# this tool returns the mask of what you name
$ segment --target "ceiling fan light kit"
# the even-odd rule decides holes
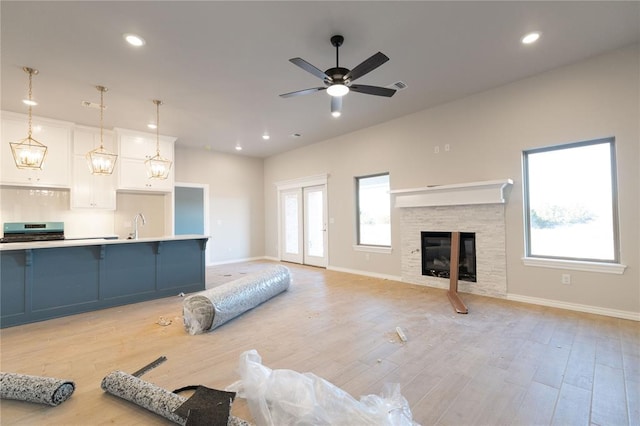
[[[365,85],[357,85],[351,84],[357,79],[365,75],[374,70],[389,60],[387,56],[380,52],[378,52],[361,63],[351,70],[339,66],[339,49],[344,41],[344,37],[340,35],[335,35],[331,37],[331,43],[336,49],[336,66],[328,69],[324,72],[303,59],[298,57],[290,59],[290,62],[306,71],[323,80],[325,86],[312,88],[281,94],[280,96],[284,98],[309,94],[324,90],[332,97],[331,110],[333,116],[336,117],[340,115],[341,111],[341,98],[352,91],[370,95],[389,97],[393,96],[397,90],[391,88]],[[334,102],[335,99],[340,99],[340,103]]]

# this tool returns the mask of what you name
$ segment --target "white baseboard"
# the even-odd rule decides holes
[[[636,321],[640,321],[640,312],[625,311],[600,307],[589,305],[585,305],[573,303],[533,297],[514,294],[507,294],[507,300],[552,307],[601,315]]]
[[[278,261],[278,259],[266,257],[263,256],[261,257],[244,258],[228,260],[224,261],[208,263],[206,265],[207,267],[220,265],[237,263],[253,261],[260,260],[271,260]]]
[[[331,266],[327,266],[326,270],[329,270],[348,273],[376,278],[397,281],[401,281],[401,277],[392,275],[382,274],[377,273],[368,271],[357,270],[346,268]]]
[[[640,312],[625,311],[600,307],[553,300],[514,294],[507,294],[506,299],[513,301],[557,308],[606,316],[636,321],[640,322]],[[403,282],[400,276],[381,274],[373,272],[333,266],[328,265],[326,269],[329,270],[371,277],[376,278]],[[237,259],[207,264],[207,266],[213,266],[260,260],[266,260],[280,262],[279,258],[268,256]]]

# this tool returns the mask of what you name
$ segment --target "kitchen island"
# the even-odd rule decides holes
[[[205,250],[208,237],[200,235],[182,235],[166,237],[130,239],[89,239],[0,244],[0,328],[28,323],[110,307],[205,290]]]

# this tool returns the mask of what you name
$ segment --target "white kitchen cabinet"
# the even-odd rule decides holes
[[[11,149],[10,143],[18,142],[27,137],[28,133],[28,115],[2,111],[2,123],[0,151],[0,184],[5,185],[62,188],[69,188],[71,184],[70,160],[71,133],[73,124],[56,120],[33,117],[32,124],[32,137],[47,147],[47,151],[42,170],[32,170],[18,169],[15,165]]]
[[[94,128],[76,127],[74,131],[73,144],[73,182],[70,199],[72,209],[93,209],[116,210],[116,194],[118,162],[112,175],[93,175],[90,170],[86,158],[88,152],[100,146],[100,129]],[[113,132],[103,131],[103,142],[104,148],[111,152],[116,152]]]
[[[119,159],[120,165],[118,175],[118,190],[129,191],[172,192],[174,187],[174,164],[172,167],[167,180],[150,179],[147,175],[145,164],[146,160],[156,155],[157,147],[155,134],[140,132],[124,129],[115,129],[119,150]],[[160,155],[174,162],[174,145],[176,138],[165,136],[160,136]]]

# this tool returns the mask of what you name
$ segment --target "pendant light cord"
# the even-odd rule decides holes
[[[32,80],[33,70],[29,68],[28,67],[27,71],[29,74],[29,81],[28,98],[29,102],[28,107],[28,136],[29,144],[32,138]]]
[[[100,103],[100,149],[104,149],[103,144],[103,121],[104,105],[103,100],[105,88],[101,86],[98,86],[98,90],[99,90],[101,94]]]
[[[159,108],[162,101],[158,100],[154,100],[154,104],[155,103],[157,108],[156,127],[156,153],[158,157],[160,156],[159,141],[159,126],[160,128],[159,121]]]

